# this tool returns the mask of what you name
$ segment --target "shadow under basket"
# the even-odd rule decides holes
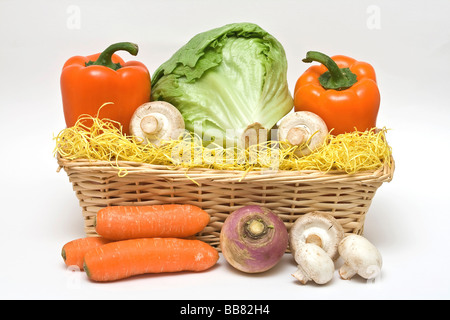
[[[219,240],[221,228],[225,220],[232,212],[245,205],[260,205],[269,208],[279,216],[289,230],[297,218],[304,214],[315,211],[328,213],[335,217],[343,227],[346,234],[363,234],[365,216],[377,190],[384,182],[392,181],[395,165],[393,159],[376,170],[348,174],[344,172],[298,171],[284,171],[262,170],[246,172],[240,171],[215,170],[199,168],[185,169],[123,161],[112,164],[106,161],[78,160],[68,160],[58,156],[59,169],[63,168],[66,172],[79,201],[84,219],[84,228],[87,236],[97,236],[94,225],[94,220],[98,210],[106,206],[172,204],[191,204],[200,207],[210,214],[211,218],[209,223],[201,233],[197,234],[197,239],[205,241],[220,251]],[[119,167],[127,170],[126,176],[119,176]]]

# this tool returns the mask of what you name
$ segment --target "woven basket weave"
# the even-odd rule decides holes
[[[95,236],[94,218],[98,210],[106,206],[123,205],[146,205],[176,203],[197,205],[209,213],[211,217],[209,225],[196,236],[219,250],[219,237],[221,228],[228,215],[242,206],[253,204],[262,205],[271,209],[282,219],[288,229],[299,216],[312,211],[326,212],[332,214],[342,225],[346,234],[362,234],[365,217],[376,191],[382,183],[391,181],[394,170],[394,160],[377,170],[352,174],[337,172],[324,173],[317,171],[271,171],[267,170],[246,172],[204,169],[178,169],[161,166],[122,161],[118,163],[119,167],[126,169],[128,173],[122,177],[118,176],[119,170],[109,162],[101,161],[77,160],[70,161],[58,156],[59,169],[63,168],[67,174],[81,206],[84,219],[84,228],[87,236]]]

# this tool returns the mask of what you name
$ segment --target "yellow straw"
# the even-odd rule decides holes
[[[200,139],[192,134],[186,139],[163,141],[160,146],[149,144],[140,144],[135,137],[124,135],[120,124],[112,120],[83,115],[73,127],[64,129],[54,138],[56,145],[54,152],[67,160],[84,159],[109,161],[111,165],[119,168],[119,175],[123,176],[127,174],[126,169],[120,168],[119,161],[131,161],[135,162],[187,168],[207,168],[219,170],[237,170],[246,172],[267,168],[285,170],[315,170],[326,172],[333,170],[345,172],[349,174],[367,170],[374,170],[389,162],[392,152],[391,148],[388,144],[385,137],[386,129],[370,130],[363,132],[355,132],[337,135],[329,134],[323,147],[304,157],[296,157],[295,152],[296,148],[281,142],[268,141],[244,150],[236,148],[229,148],[225,149],[219,146],[206,147],[199,143]],[[90,125],[86,125],[87,120]]]

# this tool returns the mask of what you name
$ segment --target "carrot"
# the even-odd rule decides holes
[[[193,235],[203,230],[210,220],[209,214],[205,211],[198,207],[193,205],[169,204],[165,205],[137,206],[112,206],[103,208],[98,211],[95,224],[96,232],[105,238],[113,240],[122,240],[140,238],[167,237],[185,238]]]
[[[143,238],[139,239],[133,239],[114,242],[89,250],[86,254],[84,260],[84,269],[87,275],[91,280],[104,282],[122,279],[141,274],[187,271],[203,271],[208,269],[215,265],[219,258],[218,251],[208,244],[199,240],[190,240],[175,238]]]
[[[76,266],[83,270],[83,264],[84,256],[87,251],[91,249],[105,244],[110,242],[110,240],[105,239],[101,237],[84,237],[86,238],[81,238],[73,240],[65,244],[62,249],[61,254],[64,261],[67,266]]]

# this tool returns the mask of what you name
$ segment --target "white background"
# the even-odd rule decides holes
[[[0,184],[0,298],[8,299],[450,299],[450,278],[449,139],[450,105],[448,96],[450,67],[450,4],[449,0],[417,1],[365,1],[210,0],[120,1],[45,0],[40,1],[0,0],[0,125],[1,131]],[[60,255],[61,248],[67,241],[84,236],[81,208],[64,171],[56,173],[57,163],[53,156],[54,136],[65,127],[62,109],[59,82],[61,67],[72,55],[87,55],[101,51],[114,42],[131,41],[139,44],[140,52],[137,58],[121,53],[122,58],[143,61],[152,72],[195,34],[230,23],[243,21],[256,23],[276,37],[285,47],[289,64],[288,79],[292,91],[296,80],[308,66],[300,61],[308,50],[318,50],[330,55],[343,54],[371,63],[376,68],[382,99],[377,126],[390,128],[388,136],[397,163],[393,182],[382,185],[375,196],[366,218],[365,236],[377,246],[383,255],[384,263],[381,276],[370,284],[358,277],[348,281],[341,280],[336,272],[334,279],[324,287],[310,283],[302,287],[290,274],[296,269],[291,257],[287,254],[278,266],[266,273],[255,275],[244,274],[232,269],[222,257],[213,269],[202,273],[148,275],[111,283],[98,284],[88,281],[84,273],[67,271]]]

